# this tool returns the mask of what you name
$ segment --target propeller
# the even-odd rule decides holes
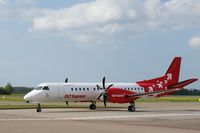
[[[68,78],[66,78],[65,81],[66,84],[68,82]]]
[[[101,93],[97,99],[101,99],[100,98],[102,95],[103,97],[104,106],[106,107],[106,103],[108,98],[108,92],[107,94],[108,89],[112,87],[113,85],[114,84],[110,84],[106,89],[105,84],[105,77],[103,77],[102,84],[102,88],[98,85],[96,85],[99,91],[100,90],[104,90],[102,91],[101,92]]]

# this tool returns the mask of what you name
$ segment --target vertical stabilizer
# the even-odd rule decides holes
[[[181,57],[175,57],[167,71],[165,75],[167,76],[167,80],[172,82],[171,83],[171,84],[174,83],[178,83],[179,81],[180,70],[181,62]]]

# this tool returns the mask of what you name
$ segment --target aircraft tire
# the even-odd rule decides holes
[[[128,107],[128,111],[133,112],[135,112],[135,106],[129,105]]]
[[[42,110],[39,102],[38,104],[38,108],[37,106],[36,112],[41,112]]]
[[[89,106],[90,110],[95,110],[96,109],[96,105],[94,104],[92,104]]]
[[[41,109],[37,109],[36,112],[41,112]]]

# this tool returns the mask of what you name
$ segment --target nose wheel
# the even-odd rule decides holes
[[[133,102],[134,103],[130,103],[130,105],[128,107],[128,111],[133,112],[135,112],[136,107],[135,109],[135,103]]]
[[[95,110],[96,108],[96,106],[94,102],[93,101],[91,105],[90,103],[89,109],[90,107],[90,110]]]
[[[36,110],[36,112],[41,112],[42,111],[40,103],[39,102]]]

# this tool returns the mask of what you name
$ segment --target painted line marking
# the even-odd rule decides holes
[[[162,117],[177,116],[200,116],[200,114],[152,114],[150,115],[135,115],[119,116],[100,116],[84,117],[75,117],[59,118],[32,118],[28,119],[30,118],[26,119],[0,119],[0,121],[51,121],[66,120],[89,120],[104,119],[109,119],[124,118],[145,118],[158,117]]]

